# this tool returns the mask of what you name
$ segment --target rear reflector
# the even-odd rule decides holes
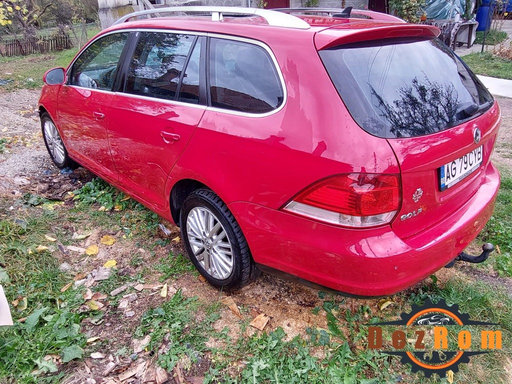
[[[398,211],[400,203],[400,180],[398,175],[392,174],[377,174],[356,173],[339,175],[317,182],[300,193],[289,203],[283,209],[307,217],[334,224],[353,227],[368,227],[382,225],[390,222]]]

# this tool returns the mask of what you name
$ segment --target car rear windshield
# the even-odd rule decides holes
[[[402,39],[369,42],[344,45],[320,51],[321,58],[338,92],[354,119],[364,130],[378,137],[389,138],[411,137],[431,134],[455,126],[480,114],[492,105],[493,98],[478,79],[458,57],[440,40],[420,40]]]

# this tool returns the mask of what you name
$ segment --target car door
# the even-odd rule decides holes
[[[161,209],[167,205],[168,199],[164,192],[167,179],[173,166],[185,148],[205,109],[204,95],[200,97],[200,79],[204,78],[202,60],[205,48],[205,37],[199,37],[190,34],[162,32],[138,32],[139,37],[125,75],[124,92],[118,93],[110,105],[109,135],[112,152],[120,182],[125,188],[156,209]]]
[[[113,98],[112,88],[119,68],[119,61],[127,41],[129,34],[128,32],[110,34],[99,38],[87,47],[77,58],[68,70],[68,80],[59,93],[58,121],[68,150],[72,157],[91,170],[112,181],[117,179],[108,141],[107,125],[109,121],[107,109]]]

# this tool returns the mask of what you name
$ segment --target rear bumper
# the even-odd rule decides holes
[[[489,163],[483,183],[475,194],[458,210],[441,222],[425,230],[418,229],[418,233],[406,239],[399,238],[389,226],[362,230],[355,230],[324,224],[288,213],[245,202],[230,203],[230,208],[241,226],[256,262],[333,289],[351,294],[365,296],[376,296],[392,294],[404,289],[425,278],[451,261],[477,236],[491,217],[500,181],[499,173],[493,165]],[[414,219],[410,219],[410,224],[414,226]]]

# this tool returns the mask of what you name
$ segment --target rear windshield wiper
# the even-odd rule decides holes
[[[492,100],[479,105],[476,103],[469,103],[469,105],[466,103],[460,105],[457,111],[456,115],[456,119],[460,121],[474,116],[484,110],[488,108],[492,102]]]

